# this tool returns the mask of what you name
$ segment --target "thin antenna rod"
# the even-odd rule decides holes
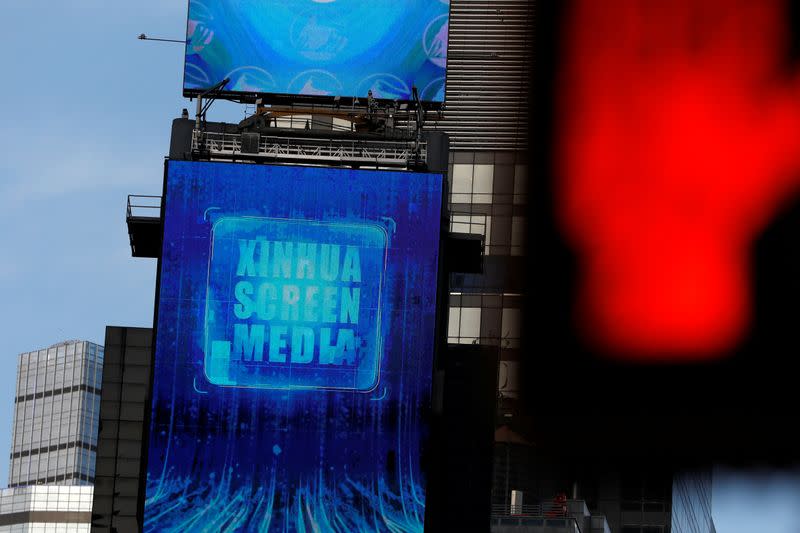
[[[139,41],[140,40],[160,41],[163,42],[171,42],[185,44],[188,41],[184,40],[167,39],[161,38],[153,38],[146,36],[147,35],[143,33],[138,36]]]

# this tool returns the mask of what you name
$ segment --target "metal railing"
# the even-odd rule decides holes
[[[126,219],[137,218],[143,218],[156,219],[160,218],[161,203],[162,197],[150,195],[128,195],[127,200]]]
[[[324,164],[353,164],[383,167],[405,167],[417,158],[416,146],[413,142],[395,141],[374,141],[297,137],[281,137],[261,135],[258,140],[257,151],[242,152],[243,134],[233,133],[207,132],[194,129],[192,137],[192,152],[214,158],[262,158],[292,162],[304,162]],[[427,142],[420,142],[418,146],[418,154],[421,161],[427,161]]]
[[[493,505],[491,513],[493,517],[505,517],[509,516],[516,517],[557,518],[564,518],[569,517],[566,504],[557,504],[552,502],[550,503],[527,505],[506,505],[500,504]]]

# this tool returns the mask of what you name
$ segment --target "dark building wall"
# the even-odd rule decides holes
[[[490,502],[490,487],[492,483],[492,441],[494,432],[497,353],[493,348],[477,345],[449,345],[444,355],[443,373],[444,377],[441,416],[434,410],[433,430],[434,456],[427,459],[428,489],[426,505],[426,531],[489,531]]]
[[[451,138],[451,150],[473,152],[491,150],[524,152],[527,148],[530,77],[532,64],[533,14],[535,3],[531,0],[451,0],[445,111],[441,120],[435,121],[430,117],[426,125],[447,132]]]
[[[100,412],[100,426],[97,455],[92,527],[92,532],[135,532],[141,530],[141,517],[137,516],[144,480],[140,478],[145,414],[148,405],[153,336],[152,329],[108,326],[106,330],[105,345],[106,349]]]
[[[528,117],[531,69],[533,63],[534,3],[530,0],[451,0],[446,106],[440,119],[429,116],[425,127],[447,132],[450,138],[450,159],[448,168],[450,228],[453,232],[479,234],[484,238],[483,273],[452,273],[447,342],[453,344],[478,344],[496,352],[501,371],[499,404],[504,411],[502,423],[512,424],[517,396],[517,369],[521,354],[520,328],[526,265],[525,250],[528,168]]]

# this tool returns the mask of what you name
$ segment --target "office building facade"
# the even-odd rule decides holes
[[[484,240],[483,274],[452,274],[447,343],[488,345],[497,350],[500,363],[499,390],[501,406],[515,400],[517,389],[517,371],[520,355],[522,293],[525,269],[526,212],[528,171],[528,112],[533,40],[533,8],[528,0],[518,0],[486,3],[474,0],[452,0],[451,7],[446,96],[446,108],[441,119],[425,126],[446,132],[450,138],[450,162],[449,167],[451,232],[480,234]]]
[[[103,347],[87,341],[67,341],[40,350],[19,354],[8,486],[12,488],[34,485],[92,485],[94,476],[103,363]]]
[[[693,472],[681,472],[675,475],[673,482],[672,495],[672,510],[671,533],[716,533],[712,515],[712,474],[710,469]]]
[[[0,490],[0,533],[86,533],[90,531],[93,491],[93,486],[49,486],[33,486],[10,488]]]

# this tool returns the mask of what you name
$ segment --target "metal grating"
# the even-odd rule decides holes
[[[445,131],[450,134],[451,150],[520,150],[527,149],[529,80],[532,66],[533,4],[532,0],[451,0],[450,31],[448,54],[448,68],[445,109],[443,119],[436,122],[431,121],[432,113],[426,127]]]
[[[416,161],[423,162],[427,161],[427,142],[399,141],[359,141],[336,138],[283,137],[262,135],[250,140],[252,146],[245,146],[245,136],[253,134],[209,132],[194,130],[192,136],[192,152],[201,158],[206,157],[212,159],[265,160],[292,163],[333,164],[407,168]]]

